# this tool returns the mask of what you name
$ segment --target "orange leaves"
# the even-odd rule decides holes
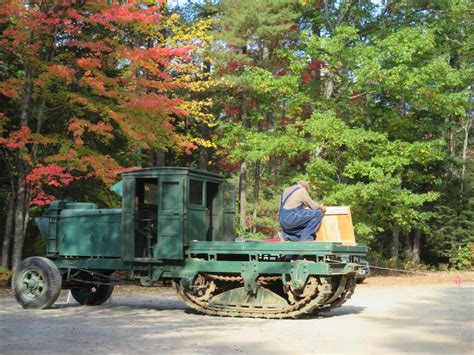
[[[71,84],[73,82],[75,74],[76,73],[74,69],[69,67],[65,65],[57,64],[53,64],[47,68],[48,73],[53,76],[56,76],[64,80],[67,84]]]
[[[69,124],[68,129],[73,135],[75,144],[78,145],[82,145],[85,143],[84,142],[81,138],[84,132],[84,120],[74,119],[72,119]]]
[[[194,143],[187,141],[181,141],[179,144],[181,148],[183,148],[186,154],[188,155],[192,154],[192,151],[198,148]]]
[[[30,127],[26,126],[22,126],[20,130],[13,130],[9,131],[7,137],[0,137],[0,144],[9,149],[21,149],[25,148],[28,144],[45,145],[52,144],[56,142],[52,139],[47,137],[36,133],[32,133]],[[0,128],[4,115],[0,114]]]
[[[110,133],[113,131],[113,127],[101,121],[96,124],[94,124],[86,120],[76,118],[72,118],[69,123],[68,129],[72,134],[74,138],[74,143],[77,145],[82,145],[85,143],[82,139],[83,134],[87,130],[90,132],[96,133],[105,137],[106,138],[110,138],[112,137]]]
[[[81,160],[89,166],[92,170],[85,176],[90,177],[95,177],[102,181],[106,184],[113,184],[116,180],[116,176],[115,172],[122,167],[113,159],[110,156],[106,155],[104,156],[87,156],[81,157]]]
[[[14,15],[15,17],[15,15],[18,10],[19,5],[18,1],[6,0],[4,0],[0,12],[0,24],[9,22]]]
[[[97,94],[98,95],[106,97],[115,97],[116,95],[117,94],[113,91],[108,91],[104,83],[100,78],[94,77],[88,75],[81,78],[80,83],[83,85],[88,87],[93,90],[93,92]]]
[[[133,98],[130,102],[129,106],[134,109],[144,110],[145,111],[152,111],[158,113],[165,114],[169,114],[186,115],[187,113],[185,110],[178,107],[183,101],[182,99],[171,99],[166,96],[153,93],[145,95]]]
[[[89,127],[89,131],[94,132],[96,132],[100,134],[104,134],[112,132],[113,128],[111,125],[108,125],[101,121],[97,124],[90,124]]]
[[[65,65],[57,64],[52,64],[50,65],[46,65],[44,70],[38,77],[34,82],[36,86],[41,88],[46,89],[49,84],[51,79],[57,78],[63,81],[68,85],[72,84],[75,78],[76,71],[72,68]]]
[[[80,58],[76,60],[77,65],[82,68],[84,69],[88,69],[89,70],[95,68],[100,68],[102,65],[99,59],[93,58]]]
[[[9,50],[13,50],[19,47],[24,47],[27,42],[27,32],[21,28],[15,27],[7,27],[2,33],[0,41],[0,46],[8,49]]]
[[[78,156],[78,155],[77,151],[73,149],[69,149],[66,153],[48,157],[46,160],[46,161],[51,162],[49,161],[62,162],[72,162],[76,160]]]
[[[167,101],[169,100],[167,97],[153,93],[141,96],[132,99],[130,103],[130,107],[137,109],[146,110],[152,110],[156,112],[164,113],[168,106]]]
[[[96,178],[106,184],[111,184],[115,182],[116,178],[116,172],[123,169],[113,158],[108,155],[95,155],[80,153],[76,149],[71,149],[64,153],[64,154],[52,156],[47,159],[50,164],[49,166],[53,166],[57,163],[62,165],[67,163],[68,169],[71,173],[74,172],[77,176],[73,179],[90,178]]]
[[[6,147],[10,149],[19,149],[24,148],[27,143],[30,143],[32,137],[30,128],[26,126],[22,126],[21,130],[15,131],[10,131],[7,138],[0,138],[0,145],[4,145]]]
[[[109,53],[113,51],[113,48],[104,41],[68,41],[67,43],[66,41],[66,46],[70,47],[74,47],[78,49],[87,49],[91,51],[94,55],[101,55],[103,51],[105,53]]]
[[[20,86],[22,82],[23,84],[23,80],[15,78],[10,78],[3,82],[0,82],[0,94],[9,98],[19,98]]]
[[[178,57],[185,60],[190,60],[193,58],[188,55],[192,48],[188,46],[187,47],[173,48],[162,47],[146,48],[128,48],[124,54],[130,61],[135,62],[152,61],[156,64],[168,65],[171,58],[174,57]]]

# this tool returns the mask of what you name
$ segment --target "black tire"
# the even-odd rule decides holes
[[[100,305],[107,301],[111,296],[114,289],[114,285],[94,285],[82,285],[79,287],[71,287],[70,291],[73,297],[78,303],[82,305],[95,306]],[[83,275],[83,279],[87,281],[92,281],[93,279],[87,275]],[[113,278],[114,273],[110,276]]]
[[[19,304],[24,308],[39,309],[43,309],[51,307],[57,299],[61,290],[62,279],[61,274],[57,266],[49,259],[42,257],[29,257],[21,262],[15,270],[12,281],[12,290],[15,297]]]

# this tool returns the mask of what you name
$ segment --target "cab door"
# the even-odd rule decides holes
[[[187,218],[187,243],[194,240],[201,241],[206,241],[206,218],[205,195],[206,184],[204,180],[194,177],[190,177],[188,181],[188,195]]]
[[[183,247],[184,216],[183,191],[183,182],[182,178],[166,177],[160,180],[160,193],[161,197],[159,200],[160,203],[158,215],[158,242],[154,257],[158,259],[174,260],[183,259],[184,254]]]
[[[153,251],[157,242],[157,225],[159,186],[159,180],[156,178],[140,177],[126,177],[123,181],[122,220],[122,234],[123,238],[122,247],[122,255],[125,261],[150,261],[153,255]]]

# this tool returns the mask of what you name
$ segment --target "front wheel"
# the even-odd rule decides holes
[[[114,289],[114,285],[100,284],[92,284],[94,280],[89,273],[85,275],[82,275],[82,279],[85,281],[91,282],[91,284],[85,284],[78,287],[71,287],[70,291],[73,297],[79,304],[84,305],[93,306],[100,305],[107,301],[111,296]],[[109,277],[113,278],[114,273]]]
[[[21,262],[15,270],[12,281],[12,290],[15,297],[18,302],[23,308],[42,309],[51,307],[57,299],[60,293],[62,281],[60,272],[56,265],[49,259],[42,257],[29,257]]]

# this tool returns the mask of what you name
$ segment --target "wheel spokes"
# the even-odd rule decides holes
[[[36,298],[40,296],[46,288],[43,276],[38,270],[31,269],[26,271],[23,275],[22,280],[22,287],[25,294],[27,296],[30,298]]]

